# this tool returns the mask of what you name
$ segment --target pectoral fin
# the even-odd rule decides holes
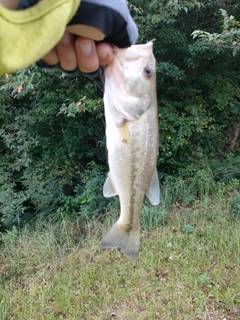
[[[116,120],[116,124],[119,126],[123,125],[124,121],[127,120],[131,121],[139,119],[142,115],[146,112],[150,105],[150,99],[149,95],[145,94],[139,97],[132,96],[128,96],[126,99],[125,96],[123,101],[116,98],[115,96],[110,99],[109,99],[112,104],[112,105],[117,112]],[[107,98],[106,96],[106,102],[107,100],[108,96]]]
[[[126,123],[121,126],[118,126],[119,131],[122,139],[122,142],[130,144],[129,143],[131,142],[131,138],[130,134],[129,129]]]
[[[146,195],[148,198],[152,205],[158,205],[160,202],[160,192],[159,181],[158,176],[156,168],[154,172],[154,173],[147,191],[146,194]]]
[[[108,176],[104,184],[103,189],[103,193],[104,197],[112,197],[117,195],[117,193],[113,184],[111,180],[110,176]]]

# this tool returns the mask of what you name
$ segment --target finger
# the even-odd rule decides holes
[[[0,4],[9,9],[14,10],[18,8],[20,0],[1,0],[0,3]]]
[[[113,49],[111,45],[109,43],[105,42],[101,42],[96,45],[97,55],[98,53],[99,61],[100,65],[104,66],[108,64],[112,61],[113,57]]]
[[[59,58],[58,57],[56,48],[54,48],[46,54],[42,59],[47,65],[52,66],[56,65],[59,61]]]
[[[96,51],[96,46],[94,41],[83,37],[78,37],[75,41],[75,47],[77,55],[77,59],[78,67],[82,72],[86,73],[90,73],[95,71],[98,70],[99,66],[99,59],[98,55]]]
[[[72,71],[76,69],[77,67],[77,60],[74,43],[74,35],[68,32],[65,32],[62,38],[56,47],[57,54],[59,59],[61,68],[67,71]]]

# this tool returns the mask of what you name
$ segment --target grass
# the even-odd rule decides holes
[[[110,215],[103,224],[96,221],[80,226],[76,223],[63,221],[62,223],[43,225],[39,223],[33,231],[27,227],[19,233],[16,228],[1,236],[0,259],[0,320],[48,320],[57,319],[80,320],[88,319],[155,320],[185,320],[218,319],[235,320],[240,319],[240,221],[232,219],[230,212],[230,202],[228,198],[205,198],[201,201],[196,201],[184,207],[176,203],[166,216],[166,209],[159,208],[162,219],[156,219],[160,224],[155,227],[147,227],[147,219],[152,210],[144,207],[143,228],[141,234],[141,253],[137,262],[127,260],[119,250],[100,250],[99,243],[102,236],[116,219],[116,215]],[[152,213],[158,214],[155,207]],[[155,221],[150,219],[151,226]]]

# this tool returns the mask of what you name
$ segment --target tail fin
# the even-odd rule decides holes
[[[127,227],[120,225],[121,224],[117,221],[103,238],[101,242],[101,248],[105,249],[109,248],[113,248],[120,247],[126,257],[135,260],[138,258],[140,245],[140,225],[137,230],[135,229],[129,232],[126,231]]]

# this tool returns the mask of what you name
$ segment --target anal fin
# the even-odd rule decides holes
[[[104,184],[103,189],[103,193],[104,197],[112,197],[117,195],[117,193],[110,177],[110,176],[109,174]]]
[[[155,170],[149,186],[147,190],[146,195],[151,203],[151,204],[156,206],[157,205],[160,203],[160,192],[159,181],[158,176],[156,168]]]

